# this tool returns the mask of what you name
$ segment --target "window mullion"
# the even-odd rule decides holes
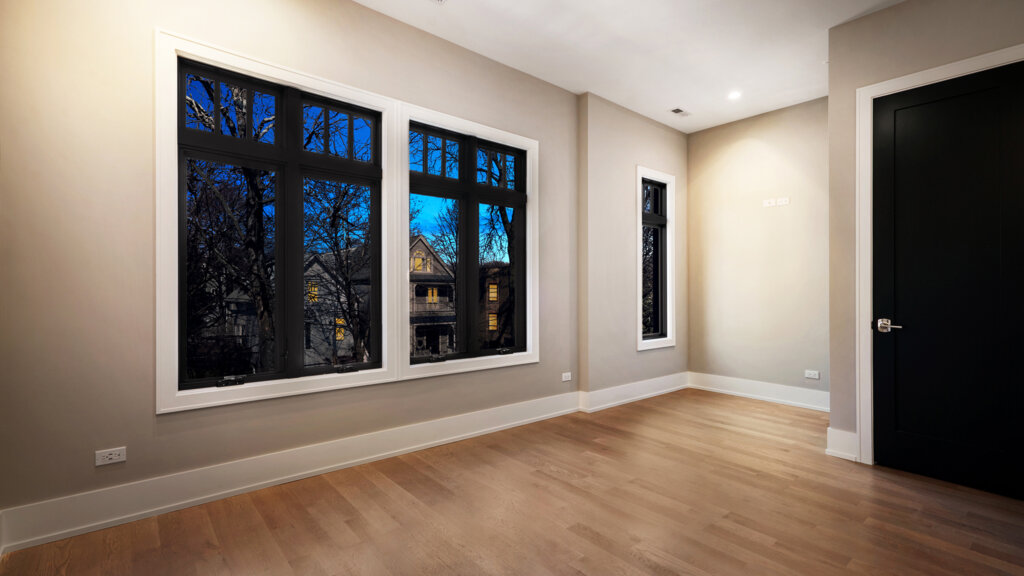
[[[302,124],[302,102],[299,93],[293,89],[286,89],[279,105],[284,114],[284,121],[277,132],[284,141],[285,159],[284,175],[285,188],[283,194],[283,228],[280,232],[284,247],[283,266],[279,268],[279,289],[284,301],[285,312],[283,318],[285,337],[283,344],[286,351],[285,368],[286,376],[300,376],[304,367],[304,329],[305,303],[303,220],[303,175],[301,165],[302,136],[300,128]]]

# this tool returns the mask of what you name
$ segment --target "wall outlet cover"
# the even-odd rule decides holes
[[[119,447],[117,448],[99,450],[95,452],[95,465],[98,466],[126,461],[126,447]]]
[[[572,373],[570,372],[563,372],[562,375],[561,379],[564,383],[565,382],[571,381],[572,377]]]
[[[820,375],[819,371],[815,370],[805,370],[805,372],[804,377],[808,379],[816,379],[814,380],[820,379]]]

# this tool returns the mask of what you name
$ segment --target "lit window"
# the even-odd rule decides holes
[[[307,284],[307,298],[309,302],[317,302],[318,300],[319,287],[318,282],[314,281],[309,281]]]
[[[488,297],[489,301],[494,302],[498,301],[498,287],[496,283],[492,283],[488,285]]]
[[[346,323],[345,319],[341,318],[335,318],[335,341],[341,341],[345,339],[345,329]]]
[[[417,251],[414,256],[413,261],[413,270],[418,272],[423,271],[424,263],[424,258],[422,252]]]
[[[488,326],[490,331],[498,331],[498,315],[495,313],[488,313]]]
[[[428,303],[438,303],[438,288],[434,287],[430,287],[432,288],[428,288],[427,299]]]

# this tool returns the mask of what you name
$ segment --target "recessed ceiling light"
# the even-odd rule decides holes
[[[738,90],[734,90],[730,92],[729,93],[727,97],[729,100],[734,101],[738,100],[742,97],[742,93]]]

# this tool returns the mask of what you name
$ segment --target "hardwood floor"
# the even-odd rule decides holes
[[[8,554],[0,562],[0,575],[93,574],[187,575],[484,574],[559,575],[731,575],[847,574],[950,575],[1024,574],[1024,502],[890,470],[851,463],[823,454],[828,414],[695,390],[686,390],[591,414],[574,414],[262,490]]]

